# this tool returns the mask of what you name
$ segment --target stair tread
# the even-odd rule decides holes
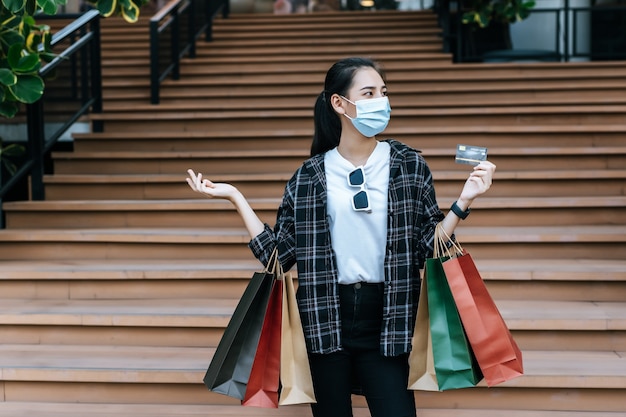
[[[237,303],[237,299],[175,299],[3,299],[0,308],[0,319],[3,325],[76,326],[110,326],[123,327],[128,326],[151,327],[225,327]],[[518,300],[498,299],[496,302],[502,315],[512,330],[523,330],[536,331],[540,330],[561,331],[565,330],[586,331],[626,330],[626,303],[620,302],[569,301],[553,300]]]
[[[269,416],[286,417],[304,417],[311,416],[310,405],[299,405],[281,406],[277,409],[252,407],[243,407],[239,404],[231,405],[212,404],[208,405],[182,404],[136,404],[80,403],[16,402],[6,401],[0,403],[0,417],[108,417],[112,416],[121,417],[207,417],[229,417],[236,416],[265,417]],[[562,411],[499,409],[427,409],[417,408],[417,414],[421,417],[500,417],[504,415],[508,417],[622,417],[626,416],[626,412]],[[354,417],[369,417],[369,412],[366,407],[354,406]]]
[[[168,174],[152,174],[148,175],[142,174],[82,174],[78,175],[64,174],[48,175],[44,176],[45,182],[54,183],[143,183],[176,182],[185,185],[186,173],[180,175]],[[588,170],[558,170],[511,171],[498,171],[496,180],[515,179],[568,179],[572,180],[585,179],[626,178],[626,169]],[[241,181],[287,181],[292,177],[293,172],[282,172],[284,173],[248,174],[233,174],[215,175],[211,180],[220,182]],[[450,179],[465,180],[468,174],[463,171],[445,171],[439,170],[433,173],[434,179]]]
[[[616,124],[590,125],[501,125],[479,126],[460,126],[455,124],[444,126],[421,126],[418,132],[414,128],[400,127],[393,127],[386,130],[386,136],[393,137],[393,135],[407,132],[416,135],[455,133],[532,133],[536,134],[547,133],[610,133],[614,132],[621,133],[626,133],[626,127]],[[250,130],[214,131],[210,135],[203,131],[183,131],[179,132],[157,131],[115,132],[99,132],[73,133],[74,137],[78,139],[98,140],[112,138],[144,139],[151,140],[162,138],[182,139],[187,138],[202,138],[206,139],[227,137],[233,140],[240,138],[252,138],[260,136],[265,137],[269,135],[283,137],[305,136],[309,139],[313,132],[309,127],[302,129],[275,129],[267,131],[262,129]]]
[[[52,152],[53,159],[100,159],[104,158],[127,159],[168,159],[191,158],[198,159],[202,158],[239,159],[266,157],[297,157],[305,159],[309,157],[309,149],[262,149],[254,150],[246,149],[244,150],[223,150],[201,151],[194,150],[184,151],[131,151],[127,150],[111,151],[90,151]],[[626,146],[594,146],[576,147],[527,147],[523,148],[503,147],[490,149],[489,156],[514,156],[518,157],[546,155],[550,156],[569,155],[617,155],[626,154]],[[456,150],[452,148],[429,148],[421,153],[426,157],[454,155]]]
[[[109,382],[140,383],[201,384],[214,348],[127,346],[40,345],[0,345],[0,367],[2,380],[27,381]],[[504,387],[548,388],[622,388],[626,383],[626,352],[570,351],[530,351],[523,351],[525,375],[498,385]],[[485,386],[483,381],[478,386]]]
[[[262,269],[260,262],[250,256],[249,258],[212,260],[212,259],[114,259],[101,260],[87,259],[10,261],[4,260],[0,261],[0,269],[3,278],[8,280],[33,279],[53,280],[58,279],[129,280],[190,279],[209,279],[216,278],[249,279],[252,273]],[[600,261],[593,259],[537,259],[530,263],[525,259],[482,259],[474,259],[482,276],[486,281],[505,279],[515,281],[542,281],[546,280],[565,281],[626,281],[626,260],[609,259]],[[296,275],[295,269],[291,272]]]
[[[120,210],[131,211],[169,211],[173,210],[190,211],[235,210],[234,206],[229,202],[221,200],[197,199],[181,199],[179,200],[63,200],[19,201],[3,203],[3,208],[6,212],[19,211],[48,211],[52,210],[73,211],[116,211]],[[485,196],[475,201],[471,206],[476,209],[533,208],[547,208],[626,207],[626,196],[582,196],[560,197],[495,197]],[[281,198],[249,198],[247,200],[253,208],[258,210],[277,209],[281,201]],[[440,207],[446,207],[452,203],[454,199],[442,197],[438,199]]]
[[[141,228],[112,228],[100,229],[96,228],[82,229],[8,229],[0,230],[0,237],[4,242],[15,241],[44,241],[53,242],[58,241],[91,242],[95,241],[118,242],[161,242],[208,243],[212,242],[231,243],[248,243],[250,239],[247,231],[243,228],[200,228],[182,227],[160,228]],[[460,237],[460,242],[558,242],[626,242],[626,225],[591,225],[574,226],[541,226],[469,227],[462,226],[457,229],[457,237]]]
[[[535,106],[481,107],[405,108],[394,109],[395,118],[409,115],[414,116],[449,116],[472,115],[476,116],[493,115],[527,115],[539,113],[543,115],[563,113],[570,114],[583,114],[590,113],[596,115],[607,113],[615,113],[622,114],[626,113],[626,105],[605,105],[601,106],[585,105],[573,105],[569,106],[545,106],[539,107]],[[184,110],[173,112],[158,106],[151,110],[132,112],[110,112],[89,115],[92,120],[153,120],[155,112],[163,111],[159,115],[159,119],[172,120],[182,120],[191,118],[200,119],[198,118],[215,119],[249,117],[257,118],[286,117],[311,117],[312,109],[289,109],[277,110],[273,109],[257,110],[236,110],[230,111]],[[186,104],[181,104],[182,108]]]

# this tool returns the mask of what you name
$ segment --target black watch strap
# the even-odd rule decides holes
[[[456,200],[449,209],[458,217],[462,220],[466,219],[472,210],[469,207],[468,209],[464,211],[458,206]]]

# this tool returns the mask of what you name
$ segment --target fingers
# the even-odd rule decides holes
[[[192,169],[188,169],[187,171],[189,175],[189,177],[185,179],[189,185],[194,191],[199,192],[203,192],[204,190],[203,191],[204,186],[208,180],[202,180],[202,174],[200,173],[196,174]]]

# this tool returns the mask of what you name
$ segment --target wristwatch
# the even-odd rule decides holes
[[[457,204],[457,201],[455,201],[450,208],[451,211],[458,217],[462,220],[466,219],[472,210],[468,207],[464,212]]]

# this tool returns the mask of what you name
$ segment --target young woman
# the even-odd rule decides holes
[[[357,388],[366,398],[372,417],[415,417],[416,409],[413,393],[407,389],[408,375],[408,360],[420,286],[420,271],[426,258],[432,256],[434,229],[440,222],[448,235],[452,235],[459,221],[467,216],[472,201],[490,188],[495,167],[491,162],[482,162],[473,169],[451,211],[445,216],[437,205],[431,172],[421,154],[396,140],[377,141],[376,136],[386,128],[391,111],[383,71],[374,61],[362,58],[348,58],[335,63],[327,72],[324,89],[317,99],[314,111],[315,130],[310,157],[295,173],[288,183],[277,216],[276,225],[272,228],[257,217],[241,193],[230,184],[214,183],[189,169],[187,181],[192,189],[209,197],[229,199],[238,210],[252,238],[249,245],[255,256],[265,264],[276,245],[285,271],[297,264],[298,278],[297,297],[307,345],[317,402],[311,406],[315,417],[352,417],[351,393]]]

